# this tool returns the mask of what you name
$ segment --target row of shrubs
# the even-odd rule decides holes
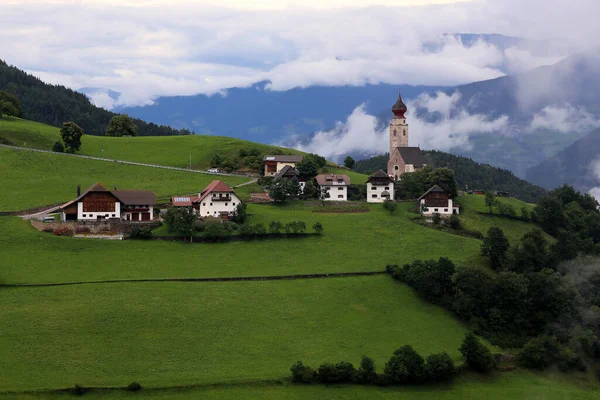
[[[92,389],[79,384],[75,385],[69,389],[69,392],[74,395],[81,396],[90,391]],[[123,388],[128,391],[134,392],[142,390],[142,386],[140,383],[136,382],[132,382],[127,386]]]
[[[292,381],[302,383],[353,383],[383,385],[408,384],[421,384],[443,382],[447,382],[453,379],[460,370],[449,355],[445,352],[429,355],[425,360],[411,345],[405,345],[394,352],[385,366],[383,373],[377,373],[374,360],[364,355],[357,369],[351,362],[343,361],[336,364],[328,363],[323,363],[316,370],[298,361],[291,366]],[[472,333],[468,333],[463,340],[460,350],[466,366],[476,371],[486,372],[492,369],[495,364],[494,358],[488,348],[483,345]]]
[[[251,224],[247,223],[240,225],[230,221],[213,221],[199,222],[195,225],[196,231],[201,232],[204,239],[223,239],[235,234],[242,237],[257,237],[269,235],[271,236],[286,235],[298,235],[306,233],[307,226],[304,221],[294,221],[284,224],[277,220],[269,222],[271,223],[267,226],[261,223],[255,224]],[[323,227],[320,222],[316,222],[312,227],[315,233],[319,235],[323,233]]]

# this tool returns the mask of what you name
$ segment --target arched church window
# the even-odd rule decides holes
[[[396,166],[394,166],[394,170],[397,171],[399,170],[399,168],[396,164]]]
[[[406,130],[403,131],[403,136],[406,136]]]
[[[396,136],[397,136],[397,132],[395,128],[393,131],[393,135]]]

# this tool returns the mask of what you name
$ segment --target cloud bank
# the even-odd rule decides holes
[[[150,104],[156,96],[204,94],[211,95],[230,87],[247,87],[259,81],[270,81],[268,89],[279,90],[316,85],[361,85],[369,83],[452,85],[493,78],[554,62],[567,54],[546,53],[515,47],[501,48],[481,41],[467,45],[451,36],[443,35],[448,32],[492,32],[538,39],[554,39],[558,31],[570,51],[579,51],[597,45],[600,37],[600,24],[595,23],[600,6],[597,2],[577,0],[548,7],[546,1],[482,0],[461,2],[431,1],[413,0],[399,3],[392,1],[344,2],[333,8],[316,7],[315,2],[292,4],[264,0],[265,7],[250,9],[239,6],[240,2],[167,2],[163,0],[148,0],[141,2],[55,0],[51,3],[27,0],[0,3],[0,44],[3,59],[52,83],[62,84],[72,88],[97,87],[115,90],[123,94],[115,104],[99,94],[92,99],[103,106]]]
[[[457,92],[451,95],[439,92],[434,95],[421,95],[416,100],[407,102],[408,110],[414,110],[420,108],[430,113],[435,113],[439,116],[433,123],[407,113],[407,122],[409,126],[409,145],[418,146],[424,149],[433,149],[445,151],[457,148],[470,149],[469,137],[474,134],[503,133],[510,127],[508,117],[504,116],[493,119],[481,114],[471,114],[458,106],[461,95]],[[345,122],[338,122],[333,130],[317,132],[308,143],[299,144],[295,146],[299,150],[316,153],[335,161],[339,161],[348,154],[363,152],[374,154],[381,154],[389,151],[389,127],[378,129],[378,121],[376,117],[365,113],[363,105],[359,105]]]

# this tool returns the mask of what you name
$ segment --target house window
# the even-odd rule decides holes
[[[337,196],[339,197],[337,198],[341,198],[345,197],[341,194]]]
[[[389,190],[389,187],[385,187],[384,190]]]
[[[377,198],[377,194],[372,194],[372,198]]]
[[[228,206],[228,203],[225,203],[225,206]]]
[[[377,190],[377,187],[376,186],[372,186],[372,190]]]
[[[203,203],[203,206],[206,206],[206,203]]]
[[[112,214],[112,217],[116,217],[116,214]]]
[[[438,212],[438,208],[436,208],[435,207],[434,212]]]
[[[339,192],[340,191],[344,189],[343,187],[338,187]]]
[[[448,212],[448,209],[444,209],[444,212]]]
[[[232,206],[235,206],[237,204],[233,203],[232,202]]]
[[[210,206],[214,205],[212,204],[214,203],[210,203]]]
[[[84,217],[86,217],[86,214],[81,215]]]

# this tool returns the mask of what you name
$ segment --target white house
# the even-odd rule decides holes
[[[172,197],[172,205],[176,207],[182,207],[191,206],[199,217],[217,217],[227,219],[235,212],[236,208],[241,202],[240,198],[236,195],[230,187],[220,180],[213,180],[209,185],[196,196],[182,196]]]
[[[459,206],[454,206],[452,197],[451,199],[449,194],[437,185],[435,185],[431,188],[418,199],[421,214],[424,216],[431,216],[437,213],[442,216],[448,216],[454,214],[459,214]]]
[[[329,197],[324,200],[331,201],[347,201],[347,195],[348,187],[350,184],[350,179],[347,175],[325,174],[320,174],[315,177],[320,190],[326,189],[329,193]]]
[[[62,216],[62,221],[94,221],[112,219],[120,219],[128,221],[150,221],[154,219],[153,207],[156,203],[156,197],[154,193],[150,191],[132,190],[108,190],[98,182],[89,188],[82,194],[79,193],[79,187],[77,198],[61,206]]]
[[[297,155],[276,155],[272,156],[264,156],[264,176],[269,177],[269,176],[273,177],[277,175],[284,167],[289,166],[295,168],[296,164],[303,160],[303,156]]]
[[[369,177],[367,181],[367,202],[372,203],[382,203],[386,200],[394,200],[395,191],[394,182],[392,178],[388,176],[388,174],[382,170],[378,170]]]

